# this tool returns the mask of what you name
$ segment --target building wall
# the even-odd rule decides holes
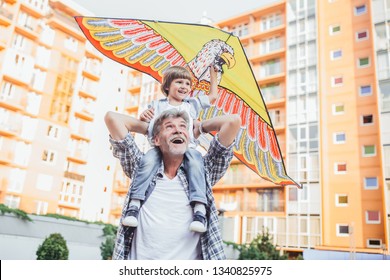
[[[69,260],[101,260],[100,249],[100,245],[105,239],[103,236],[103,226],[94,224],[88,224],[81,222],[70,221],[46,217],[29,215],[33,222],[24,221],[12,215],[6,214],[0,216],[0,221],[1,225],[0,232],[0,259],[5,260],[36,260],[36,252],[38,248],[49,235],[53,233],[60,233],[66,241],[69,252]]]

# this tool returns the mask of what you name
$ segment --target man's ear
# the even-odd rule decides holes
[[[160,141],[158,136],[155,136],[152,141],[152,142],[154,145],[155,146],[160,146]]]

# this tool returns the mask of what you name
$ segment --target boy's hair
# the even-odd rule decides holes
[[[171,66],[164,71],[163,76],[163,80],[161,86],[161,90],[167,97],[169,93],[169,88],[171,84],[174,79],[186,79],[190,81],[191,85],[192,85],[192,77],[189,71],[185,68],[181,66]]]
[[[152,139],[154,139],[156,135],[158,135],[160,133],[162,124],[165,119],[170,118],[174,118],[174,119],[178,118],[182,118],[187,124],[188,126],[189,122],[189,116],[187,112],[185,111],[181,111],[177,109],[172,109],[164,111],[163,111],[155,121],[152,132]]]

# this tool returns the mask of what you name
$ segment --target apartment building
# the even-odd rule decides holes
[[[302,190],[292,187],[282,188],[267,182],[259,182],[239,163],[233,164],[222,184],[216,188],[214,194],[225,217],[224,233],[227,238],[242,243],[248,242],[260,231],[265,228],[272,234],[275,243],[288,252],[316,249],[319,256],[334,251],[345,251],[354,259],[358,253],[386,254],[389,244],[389,158],[388,154],[389,132],[385,121],[388,116],[389,44],[389,2],[381,0],[374,1],[312,0],[303,1],[289,0],[276,3],[217,23],[221,27],[240,37],[259,83],[271,117],[287,167],[288,175],[304,185]]]
[[[82,219],[107,221],[111,204],[112,179],[115,162],[109,149],[108,134],[104,126],[103,117],[108,108],[115,98],[123,99],[124,94],[119,93],[127,86],[127,69],[109,62],[89,44],[75,22],[72,16],[90,13],[71,1],[47,0],[0,0],[0,185],[0,202],[10,207],[19,208],[29,213],[40,214],[55,213]]]
[[[389,108],[389,37],[390,2],[385,0],[284,0],[216,23],[220,27],[239,36],[258,82],[277,136],[289,176],[303,185],[303,189],[277,186],[260,178],[237,160],[233,161],[227,173],[213,190],[222,219],[223,239],[240,243],[248,243],[262,230],[267,229],[278,246],[291,254],[310,249],[316,253],[342,251],[354,259],[358,253],[385,254],[389,252],[390,183],[390,132],[388,126]],[[112,157],[103,118],[106,111],[111,110],[137,116],[151,100],[161,97],[158,85],[153,79],[108,60],[89,45],[73,19],[74,15],[92,14],[69,0],[0,0],[0,203],[36,214],[56,213],[83,219],[108,221],[117,225],[129,183],[116,159]],[[136,135],[136,140],[143,150],[149,148],[144,136]]]

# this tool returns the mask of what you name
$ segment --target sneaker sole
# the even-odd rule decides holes
[[[195,221],[197,222],[192,222],[190,225],[190,230],[196,232],[203,233],[207,231],[207,229],[201,222]]]
[[[138,220],[133,217],[126,217],[124,220],[123,218],[122,225],[132,227],[137,227],[138,225]]]

